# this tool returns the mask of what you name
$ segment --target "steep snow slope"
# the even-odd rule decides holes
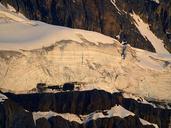
[[[37,83],[44,82],[51,85],[62,84],[66,82],[75,81],[81,82],[85,84],[80,85],[80,90],[92,89],[94,88],[103,89],[112,92],[117,90],[121,90],[139,95],[144,97],[148,97],[163,100],[171,100],[171,95],[170,91],[171,87],[171,78],[170,80],[171,72],[171,58],[170,54],[156,54],[141,50],[128,47],[127,52],[126,60],[121,60],[121,55],[122,47],[119,42],[111,38],[95,32],[81,30],[49,25],[44,23],[35,21],[21,22],[21,20],[17,20],[17,13],[14,17],[12,13],[8,14],[1,10],[1,19],[5,19],[9,22],[4,22],[0,24],[0,77],[0,88],[16,91],[26,91],[35,88]]]
[[[62,27],[57,27],[40,22],[35,21],[35,23],[38,25],[34,26],[27,24],[22,24],[17,22],[9,24],[1,24],[0,27],[1,31],[0,34],[0,38],[1,42],[0,45],[1,49],[15,50],[18,49],[31,49],[40,48],[44,46],[49,46],[47,45],[53,44],[58,41],[65,40],[71,40],[81,42],[83,42],[84,41],[80,39],[83,38],[80,36],[84,35],[84,37],[86,40],[94,42],[94,44],[98,44],[98,42],[100,42],[112,44],[114,41],[114,39],[110,38],[98,33],[94,32],[89,33],[89,32],[83,30],[71,29],[66,28]],[[17,34],[16,32],[17,30]],[[9,36],[10,34],[10,38]]]
[[[84,42],[84,39],[82,39],[82,35],[84,35],[84,38],[89,41],[94,43],[97,44],[100,42],[112,44],[114,41],[114,39],[101,34],[96,32],[90,32],[82,30],[76,29],[70,29],[65,27],[55,26],[43,23],[44,22],[35,21],[31,21],[27,19],[20,14],[17,14],[13,12],[11,12],[1,5],[0,6],[0,18],[1,20],[6,19],[7,22],[3,24],[0,24],[0,46],[1,50],[3,49],[7,50],[30,49],[40,48],[44,46],[48,46],[55,43],[55,42],[63,40],[71,40],[80,42]]]
[[[149,25],[145,23],[144,22],[137,14],[134,13],[130,15],[133,17],[133,18],[136,26],[140,32],[144,37],[145,38],[149,40],[151,42],[155,49],[157,53],[164,54],[168,54],[169,52],[165,49],[164,45],[163,40],[160,39],[156,36],[155,35],[150,29]]]

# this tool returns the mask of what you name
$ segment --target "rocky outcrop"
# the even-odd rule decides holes
[[[5,95],[12,99],[14,101],[22,106],[27,110],[32,112],[43,111],[51,111],[49,110],[59,113],[73,113],[78,115],[83,114],[88,114],[97,110],[105,110],[109,109],[113,106],[119,102],[117,96],[118,98],[118,95],[114,95],[112,96],[111,94],[104,91],[92,90],[94,91],[82,91],[84,92],[76,91],[68,92],[54,93],[56,94],[50,93],[45,93],[25,94],[21,94],[17,95],[10,93],[6,93]]]
[[[51,128],[68,128],[66,127],[71,128],[82,128],[81,124],[80,124],[76,122],[71,122],[67,120],[66,120],[59,116],[54,116],[56,117],[52,117],[48,119],[48,123],[49,121],[51,125]]]
[[[28,112],[25,110],[20,106],[15,103],[9,99],[5,100],[4,102],[0,102],[0,128],[35,128],[35,127],[32,114],[31,112]]]
[[[142,125],[138,117],[134,116],[130,116],[123,118],[118,117],[104,118],[100,118],[96,120],[92,120],[86,123],[79,124],[78,122],[70,122],[66,120],[61,117],[57,116],[47,119],[43,118],[37,120],[40,120],[35,122],[37,122],[36,124],[36,128],[40,128],[37,126],[41,125],[41,128],[102,128],[100,127],[105,128],[154,128],[154,126],[150,125]],[[46,126],[42,124],[48,124],[46,123],[50,124],[50,127],[43,127]]]
[[[0,104],[0,128],[93,128],[102,128],[100,127],[107,128],[113,128],[111,127],[118,128],[154,128],[154,126],[149,124],[143,125],[140,121],[139,117],[135,116],[130,116],[132,115],[123,118],[115,116],[116,117],[100,118],[95,119],[97,120],[92,119],[88,121],[84,122],[84,120],[82,123],[75,121],[71,121],[67,120],[60,116],[52,116],[48,118],[42,117],[33,120],[33,116],[32,113],[24,109],[23,108],[21,104],[21,106],[19,105],[20,103],[17,104],[8,98],[4,101],[1,101]],[[10,98],[15,99],[12,95],[8,94],[7,94]],[[29,97],[27,97],[28,98],[27,100],[29,104]],[[17,97],[21,100],[23,100],[24,99]],[[39,97],[44,99],[46,97]],[[46,104],[43,104],[43,106],[46,106]],[[53,107],[57,107],[59,106],[55,106]],[[85,102],[85,101],[86,100],[82,101]],[[99,105],[100,104],[96,105],[99,106]],[[38,109],[41,110],[41,109],[42,108]],[[60,112],[63,113],[63,111]],[[61,106],[64,107],[66,106]]]
[[[86,127],[87,128],[98,128],[100,126],[104,128],[154,128],[154,126],[150,125],[142,125],[138,117],[134,116],[130,116],[123,118],[124,119],[117,117],[110,118],[106,118],[100,119],[100,118],[96,120],[93,120],[89,122],[85,125]]]
[[[143,104],[139,103],[136,101],[132,99],[122,99],[121,102],[122,106],[128,110],[134,113],[140,117],[151,122],[156,123],[157,123],[160,128],[169,128],[171,124],[170,120],[171,118],[171,110],[163,109],[159,108],[155,108],[151,105],[147,104]]]
[[[143,37],[137,29],[130,16],[129,13],[134,11],[136,13],[140,15],[143,20],[150,24],[151,30],[159,37],[163,39],[167,49],[171,51],[171,44],[167,36],[167,32],[170,32],[170,24],[171,24],[170,20],[171,15],[169,10],[170,6],[169,7],[170,2],[168,1],[161,0],[159,5],[155,1],[147,0],[117,0],[114,6],[110,0],[57,0],[46,0],[40,1],[36,0],[29,0],[25,1],[21,0],[1,0],[2,3],[5,4],[9,3],[10,5],[14,6],[16,10],[26,15],[29,19],[40,20],[52,24],[70,27],[74,28],[78,28],[95,31],[100,32],[111,37],[115,37],[119,34],[120,30],[124,30],[124,31],[128,37],[128,41],[131,45],[135,47],[140,48],[151,51],[155,51],[154,47],[151,44],[147,39]]]
[[[6,93],[6,95],[26,109],[32,112],[41,111],[53,111],[59,113],[71,113],[79,115],[84,115],[88,114],[97,110],[107,110],[116,105],[120,105],[136,114],[137,116],[142,118],[152,123],[159,124],[157,125],[161,128],[169,128],[170,124],[171,114],[171,110],[164,109],[160,108],[154,108],[152,105],[139,103],[138,101],[131,99],[127,99],[123,97],[121,93],[117,93],[111,94],[104,91],[98,90],[94,90],[90,91],[86,91],[80,92],[79,91],[55,93],[49,94],[51,93],[33,94],[25,94],[15,95],[10,93]]]
[[[92,120],[86,123],[83,123],[81,124],[77,122],[71,122],[59,116],[55,116],[48,119],[44,118],[41,118],[36,121],[36,128],[102,128],[100,127],[105,128],[154,128],[154,126],[150,125],[142,125],[138,117],[134,116],[130,116],[123,118],[118,117],[104,118],[100,118],[96,120]]]

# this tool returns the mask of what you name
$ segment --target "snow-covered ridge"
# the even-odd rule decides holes
[[[100,43],[108,44],[112,44],[117,41],[111,38],[95,32],[91,32],[91,33],[87,31],[75,29],[71,29],[64,27],[49,25],[41,22],[35,21],[34,22],[38,25],[36,26],[31,26],[27,24],[15,23],[0,25],[0,30],[1,28],[0,35],[0,49],[9,50],[14,50],[23,49],[27,50],[32,49],[41,48],[44,46],[48,46],[54,44],[59,41],[64,40],[71,40],[79,42],[83,42],[86,41],[82,39],[86,39],[88,41],[95,42],[93,43],[97,45]],[[10,36],[10,37],[8,36],[9,34]],[[16,32],[17,30],[17,34]]]
[[[65,113],[61,114],[50,111],[48,112],[33,112],[33,116],[35,123],[36,121],[36,120],[43,117],[47,119],[49,119],[51,117],[56,116],[60,116],[65,119],[71,122],[73,122],[73,121],[82,124],[80,123],[85,123],[85,124],[90,121],[92,120],[96,120],[100,118],[105,118],[118,117],[123,118],[127,117],[131,115],[132,116],[136,115],[135,114],[129,111],[122,107],[123,106],[117,105],[119,106],[115,106],[110,109],[110,110],[96,111],[87,115],[78,115],[80,116],[73,114],[69,113]],[[156,128],[157,128],[159,127],[155,124],[150,123],[147,121],[140,118],[141,123],[144,125],[152,125]]]
[[[115,117],[119,117],[124,118],[130,115],[132,116],[136,115],[135,114],[123,108],[123,107],[119,105],[117,106],[112,107],[110,110],[104,110],[104,111],[106,114],[105,115],[101,112],[94,112],[90,114],[85,116],[85,121],[83,122],[87,123],[89,121],[93,120],[97,120],[99,118],[106,118]]]
[[[20,13],[16,13],[16,11],[13,7],[8,4],[6,9],[6,7],[4,7],[0,2],[0,19],[2,20],[7,18],[8,19],[12,21],[14,21],[26,24],[35,25],[37,25],[35,23],[24,17],[25,16]]]
[[[82,119],[81,121],[80,117],[77,116],[77,115],[69,113],[62,113],[64,114],[57,113],[51,111],[47,112],[33,112],[33,118],[36,123],[36,120],[43,117],[47,119],[49,119],[51,117],[56,116],[60,116],[65,119],[71,122],[73,121],[77,122],[81,124],[82,123]]]
[[[85,123],[91,120],[97,120],[99,118],[106,118],[117,117],[124,118],[131,115],[132,116],[136,115],[135,114],[127,110],[121,106],[119,104],[117,107],[117,105],[113,107],[109,110],[104,110],[105,114],[101,112],[95,112],[90,114],[86,116],[84,123],[85,121]],[[147,121],[140,118],[141,123],[144,125],[152,125],[156,128],[157,128],[159,127],[155,124],[150,123]]]
[[[36,21],[31,21],[24,17],[25,16],[20,16],[20,14],[14,12],[10,12],[10,9],[7,9],[1,5],[0,12],[0,19],[8,18],[9,19],[14,21],[16,21],[8,24],[0,24],[0,49],[3,50],[7,50],[32,49],[41,48],[44,46],[48,46],[62,40],[71,40],[79,42],[89,41],[94,43],[97,45],[100,43],[108,44],[112,44],[117,41],[115,40],[114,39],[96,32],[91,32],[84,30],[76,29],[72,29],[64,27],[51,25],[42,22]]]

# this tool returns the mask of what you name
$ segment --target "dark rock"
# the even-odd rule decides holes
[[[46,89],[46,83],[38,83],[36,87],[38,92],[41,93],[45,91]]]
[[[32,115],[30,112],[26,112],[23,108],[15,103],[9,99],[5,100],[5,101],[0,103],[0,128],[35,128],[35,126]]]
[[[75,91],[68,92],[52,93],[41,93],[25,94],[21,94],[17,95],[10,93],[5,93],[6,95],[16,102],[22,106],[27,110],[32,111],[30,112],[37,111],[50,111],[48,110],[54,111],[60,113],[69,113],[67,112],[78,114],[86,114],[96,111],[94,110],[99,110],[110,109],[111,105],[112,107],[112,101],[114,105],[117,101],[117,99],[112,99],[112,95],[109,93],[104,92],[106,91],[91,90],[93,91],[81,91],[83,92]]]
[[[152,106],[148,104],[143,104],[139,103],[136,101],[132,99],[125,99],[123,98],[120,104],[125,108],[130,111],[134,113],[138,116],[144,119],[149,121],[149,122],[157,124],[160,128],[168,128],[170,127],[171,111],[171,110],[159,108],[155,108]]]
[[[146,125],[147,126],[142,125],[138,117],[134,116],[129,116],[124,118],[116,117],[103,118],[99,118],[95,120],[91,120],[86,123],[81,124],[77,122],[72,121],[72,122],[63,118],[59,116],[54,116],[50,117],[47,121],[47,119],[43,117],[36,120],[36,126],[35,126],[32,115],[31,113],[26,111],[20,106],[15,103],[9,99],[8,99],[3,102],[0,103],[0,128],[154,128],[154,126]]]
[[[36,128],[51,128],[51,125],[46,118],[40,118],[36,120]]]
[[[16,95],[8,93],[6,93],[6,95],[26,109],[32,112],[35,111],[53,111],[59,113],[71,113],[75,114],[80,115],[88,114],[97,110],[107,110],[116,105],[120,105],[136,114],[137,116],[142,118],[152,123],[159,124],[157,125],[161,128],[169,128],[170,124],[171,112],[171,110],[159,108],[155,108],[152,106],[148,104],[144,104],[140,103],[139,102],[132,99],[125,99],[122,95],[121,93],[117,93],[111,94],[101,90],[93,90],[89,91],[84,91],[80,92],[78,91],[55,93],[49,94],[51,93],[35,94],[22,94]]]
[[[63,118],[59,116],[55,116],[50,118],[49,117],[48,121],[52,127],[50,128],[154,128],[154,126],[150,125],[142,125],[138,117],[134,116],[129,116],[124,118],[116,117],[103,118],[99,118],[95,120],[91,120],[85,123],[80,124],[80,123],[72,121],[72,122]],[[43,119],[46,123],[47,121],[48,120],[41,118],[42,122],[41,120],[40,124],[38,124],[43,126],[39,128],[45,128],[43,124],[44,124]],[[50,127],[45,127],[48,128]]]
[[[74,84],[72,83],[65,83],[63,86],[63,90],[66,91],[73,91],[74,89]]]
[[[48,118],[50,119],[48,120],[50,123],[52,127],[50,128],[81,128],[81,125],[79,123],[75,122],[70,122],[67,120],[66,120],[59,116],[55,116],[55,117]]]
[[[47,89],[56,90],[61,91],[62,89],[62,87],[58,85],[54,86],[48,86]]]

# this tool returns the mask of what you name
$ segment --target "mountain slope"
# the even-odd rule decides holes
[[[143,38],[150,40],[157,53],[154,53],[139,49],[134,48],[128,45],[126,51],[126,58],[122,59],[121,55],[123,47],[118,40],[109,37],[96,32],[51,25],[38,21],[32,21],[26,18],[20,13],[16,13],[16,10],[9,4],[7,8],[0,4],[0,127],[7,128],[11,127],[24,128],[57,128],[99,128],[103,127],[108,128],[114,127],[119,128],[169,128],[171,123],[171,112],[170,107],[171,99],[171,95],[170,91],[171,87],[171,56],[164,46],[161,40],[150,30],[149,25],[144,22],[139,16],[133,12],[130,15],[132,22]],[[119,15],[122,13],[117,6],[116,0],[110,1],[117,10]],[[67,86],[74,86],[73,90],[67,89]],[[43,86],[45,82],[46,86]]]
[[[18,0],[12,1],[14,0],[0,0],[5,5],[11,4],[17,11],[22,13],[30,19],[38,20],[43,21],[47,23],[75,28],[79,28],[89,30],[96,31],[112,37],[116,37],[122,29],[128,37],[128,41],[131,46],[155,52],[156,50],[153,45],[153,44],[149,38],[145,38],[141,33],[136,27],[136,24],[134,24],[133,19],[130,15],[130,13],[135,12],[135,14],[139,15],[142,20],[149,25],[150,30],[159,38],[168,50],[171,51],[171,45],[169,33],[171,33],[170,28],[171,28],[170,15],[171,15],[170,11],[170,1],[160,0],[160,2],[151,0],[91,0],[59,0],[60,1],[52,0],[48,1],[44,0],[40,2],[39,1],[29,0],[27,2]]]
[[[75,81],[84,83],[80,88],[83,90],[97,88],[106,90],[110,92],[121,90],[139,95],[145,97],[163,100],[171,100],[170,88],[171,82],[170,78],[171,72],[170,68],[171,58],[170,54],[157,54],[133,48],[128,45],[127,51],[126,60],[121,60],[121,54],[122,48],[119,42],[111,38],[95,32],[93,32],[50,25],[41,22],[33,21],[21,22],[21,20],[17,20],[14,16],[5,15],[1,19],[9,22],[1,23],[0,26],[0,48],[0,87],[8,90],[19,91],[27,91],[35,88],[37,83],[44,82],[50,85],[60,85],[66,82],[71,82]]]

